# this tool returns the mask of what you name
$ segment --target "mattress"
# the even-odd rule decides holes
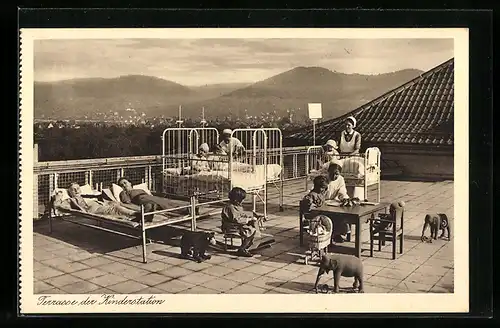
[[[222,190],[218,186],[228,189],[227,185],[228,185],[232,182],[233,187],[240,187],[246,190],[251,189],[259,188],[268,182],[276,180],[280,177],[281,171],[281,166],[277,164],[267,164],[267,173],[264,165],[256,165],[254,172],[249,172],[245,169],[241,170],[233,170],[230,175],[231,181],[229,181],[229,172],[225,170],[218,170],[206,171],[194,174],[181,175],[178,169],[165,169],[165,179],[166,185],[171,185],[180,183],[182,184],[185,180],[192,181],[192,187],[201,187],[199,188],[210,186],[214,188],[211,190]],[[250,164],[239,163],[236,165],[242,168],[254,168]]]

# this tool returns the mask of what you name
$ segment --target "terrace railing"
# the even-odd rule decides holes
[[[67,188],[71,182],[76,182],[82,185],[88,184],[96,190],[110,187],[112,183],[116,183],[119,177],[126,176],[132,184],[146,183],[151,191],[161,192],[162,175],[161,168],[162,156],[142,156],[137,157],[102,158],[93,159],[61,161],[39,162],[34,163],[33,179],[34,183],[33,190],[33,215],[35,220],[40,219],[46,212],[50,198],[56,188]],[[308,159],[307,158],[307,147],[288,147],[283,149],[284,161],[283,174],[284,180],[300,179],[306,177]]]

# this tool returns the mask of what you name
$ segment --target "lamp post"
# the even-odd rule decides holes
[[[201,122],[202,128],[205,128],[207,124],[207,121],[205,119],[205,114],[204,116],[205,110],[204,112],[204,107],[202,107],[202,118]]]
[[[181,127],[183,122],[182,119],[182,106],[180,105],[179,104],[178,120],[176,122],[179,129]]]
[[[322,118],[322,104],[320,103],[309,103],[308,106],[308,110],[309,118],[312,120],[313,124],[313,146],[317,145],[316,144],[316,124],[317,120]]]

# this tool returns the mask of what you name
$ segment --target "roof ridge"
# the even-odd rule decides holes
[[[375,105],[390,97],[403,91],[424,79],[433,74],[445,68],[454,63],[454,57],[453,57],[442,63],[423,73],[409,81],[393,89],[392,89],[378,97],[367,103],[355,109],[335,118],[322,122],[316,125],[317,128],[328,124],[332,122],[344,119],[350,116],[355,116],[360,113],[374,105]]]

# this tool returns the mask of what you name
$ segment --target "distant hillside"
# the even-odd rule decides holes
[[[211,84],[199,86],[189,86],[190,89],[196,92],[199,97],[205,99],[215,98],[238,89],[246,87],[252,83],[228,83],[226,84]]]
[[[34,88],[35,102],[35,118],[43,116],[57,118],[74,118],[98,112],[114,112],[123,113],[128,108],[133,108],[140,112],[148,113],[151,108],[160,108],[171,105],[177,108],[181,104],[213,98],[247,85],[248,84],[222,84],[193,87],[189,87],[170,81],[154,77],[138,75],[129,75],[116,78],[97,78],[79,79],[51,82],[35,82]],[[165,113],[166,116],[178,113],[175,109],[172,113]]]
[[[282,113],[289,109],[295,109],[297,115],[307,115],[306,107],[308,102],[322,102],[324,118],[333,118],[360,106],[388,91],[399,86],[420,75],[422,71],[410,69],[387,74],[373,75],[348,74],[338,73],[319,67],[298,67],[243,88],[230,92],[219,97],[201,102],[194,102],[183,106],[183,112],[187,115],[198,115],[200,108],[205,107],[207,113],[214,116],[241,115],[246,111],[250,115],[274,111]]]
[[[70,80],[54,82],[35,82],[34,91],[35,99],[35,117],[68,118],[78,118],[98,112],[125,112],[127,108],[133,108],[150,116],[164,115],[169,116],[177,116],[178,105],[183,105],[183,117],[199,117],[201,107],[205,107],[208,116],[242,115],[246,109],[251,116],[275,110],[279,115],[289,109],[301,109],[298,113],[306,114],[307,102],[323,102],[323,113],[325,118],[335,117],[355,108],[392,89],[416,77],[423,72],[416,70],[404,70],[392,73],[371,76],[365,75],[336,73],[320,67],[298,67],[254,84],[219,84],[191,87],[184,86],[171,81],[149,76],[132,75],[109,79],[99,78]]]

